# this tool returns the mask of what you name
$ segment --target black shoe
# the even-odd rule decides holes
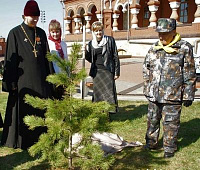
[[[111,117],[113,116],[110,116],[116,114],[116,112],[114,112],[110,111],[109,113],[108,111],[108,121],[111,122]]]
[[[164,154],[164,158],[170,158],[174,156],[174,153],[165,152]]]
[[[117,113],[114,111],[109,111],[109,113],[110,115],[115,114]]]
[[[158,148],[157,144],[156,146],[151,146],[147,144],[144,146],[145,151],[146,150],[157,150]]]

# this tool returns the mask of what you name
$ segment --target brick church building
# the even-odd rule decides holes
[[[196,48],[200,49],[200,0],[66,0],[62,0],[64,4],[65,8],[65,16],[64,20],[65,26],[65,33],[64,31],[65,40],[70,48],[70,43],[77,41],[81,43],[83,38],[83,24],[86,28],[86,42],[92,39],[91,30],[91,26],[93,22],[98,20],[103,22],[105,30],[105,34],[108,35],[113,36],[116,40],[118,48],[125,52],[125,54],[135,57],[144,56],[150,47],[157,39],[158,35],[155,31],[156,22],[158,18],[172,18],[176,19],[178,25],[177,30],[181,35],[181,37],[185,39],[191,43]]]
[[[0,57],[4,56],[6,48],[6,44],[5,39],[6,38],[0,37]]]

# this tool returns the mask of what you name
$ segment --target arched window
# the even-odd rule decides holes
[[[121,30],[128,30],[128,21],[129,23],[129,29],[130,27],[130,15],[128,13],[128,8],[127,10],[128,6],[127,4],[125,8],[124,7],[124,10],[122,6],[119,7],[120,14],[119,12],[119,18],[117,19],[118,25],[118,29]],[[129,16],[129,21],[128,18],[128,14]]]
[[[141,26],[146,27],[150,24],[149,23],[150,13],[149,8],[147,3],[149,2],[146,0],[144,3],[144,7],[143,20],[143,25]]]
[[[180,22],[185,23],[189,22],[188,21],[188,0],[181,0],[180,9],[179,8],[180,12],[179,10],[180,14],[179,12],[180,19]]]
[[[95,7],[97,6],[93,6],[91,10],[92,17],[90,21],[90,25],[92,25],[93,22],[98,21],[98,19],[96,15],[97,8]]]
[[[128,28],[128,11],[124,11],[123,16],[123,30],[127,30]]]
[[[130,3],[128,8],[128,4],[127,4],[124,11],[123,12],[123,30],[127,30],[130,28],[131,22],[130,24],[131,19],[130,12]]]
[[[118,30],[123,30],[124,28],[124,18],[125,20],[122,9],[124,8],[120,5],[118,9],[119,9],[120,13],[119,14],[119,18],[117,19],[118,25]]]
[[[73,19],[74,13],[72,10],[70,14],[71,21],[69,25],[70,29],[70,33],[74,33],[74,30],[75,24]]]
[[[148,7],[147,4],[144,8],[144,19],[149,19],[150,17],[150,12]]]
[[[81,26],[81,30],[82,29],[82,25],[85,25],[86,21],[85,20],[84,13],[85,15],[85,10],[82,8],[80,12],[81,20],[81,24],[80,22]]]

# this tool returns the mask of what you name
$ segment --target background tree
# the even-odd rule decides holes
[[[111,106],[105,102],[93,103],[89,101],[73,98],[73,95],[76,89],[76,85],[83,79],[86,77],[86,73],[85,69],[77,69],[78,60],[81,54],[81,46],[75,42],[72,47],[71,53],[69,57],[69,61],[64,60],[56,56],[49,53],[47,56],[48,60],[56,62],[61,69],[60,73],[47,76],[47,81],[55,85],[56,87],[63,86],[65,90],[62,100],[52,99],[41,99],[37,97],[35,98],[27,94],[25,99],[27,103],[31,105],[35,108],[45,110],[45,116],[44,118],[33,116],[27,116],[23,119],[30,129],[34,129],[40,126],[47,127],[47,132],[41,135],[38,142],[28,149],[29,153],[33,156],[38,155],[41,160],[47,160],[53,167],[68,166],[69,170],[73,167],[81,167],[81,169],[108,169],[110,165],[114,162],[114,158],[110,155],[105,157],[103,151],[99,145],[92,143],[91,137],[94,132],[102,132],[109,131],[108,111]],[[77,135],[78,133],[81,137],[81,140],[76,145],[72,145],[72,136]]]

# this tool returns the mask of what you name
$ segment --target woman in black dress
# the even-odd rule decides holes
[[[25,5],[23,18],[24,22],[14,28],[10,31],[7,39],[7,43],[4,67],[3,81],[3,90],[9,93],[2,135],[1,144],[7,147],[16,148],[26,149],[33,145],[38,139],[41,134],[46,131],[46,128],[39,127],[34,130],[29,130],[27,124],[26,126],[23,120],[26,115],[34,115],[44,117],[44,111],[42,110],[36,109],[26,103],[24,99],[25,95],[28,94],[35,97],[44,98],[48,98],[52,97],[52,88],[50,84],[46,81],[46,77],[53,72],[52,63],[48,62],[46,56],[48,49],[48,44],[46,35],[45,31],[40,28],[36,26],[39,19],[40,13],[39,7],[36,1],[30,0]]]
[[[88,49],[86,51],[86,60],[90,62],[91,66],[89,75],[94,78],[93,79],[93,101],[95,102],[102,101],[106,101],[111,104],[112,104],[116,105],[115,110],[111,111],[112,113],[116,113],[118,109],[117,95],[116,90],[115,80],[119,78],[120,74],[120,64],[118,55],[117,51],[117,47],[114,38],[109,36],[104,35],[103,25],[101,22],[97,21],[92,24],[92,32],[93,40],[90,41],[88,45]]]

